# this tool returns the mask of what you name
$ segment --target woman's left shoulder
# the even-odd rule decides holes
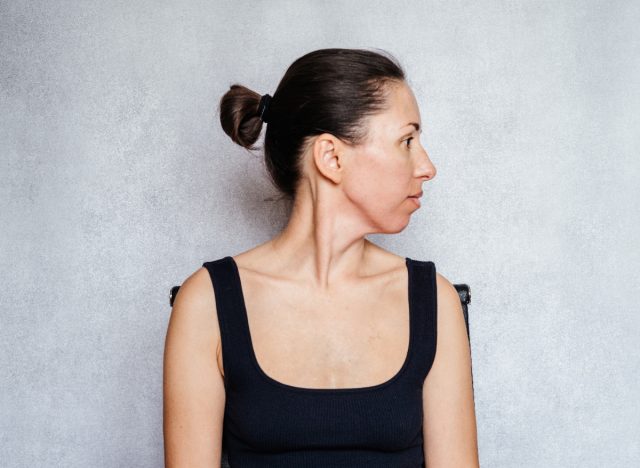
[[[436,277],[436,286],[439,306],[440,305],[446,308],[458,309],[460,306],[460,297],[457,290],[451,281],[447,277],[436,271],[435,275]]]

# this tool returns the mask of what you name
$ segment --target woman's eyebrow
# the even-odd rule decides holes
[[[414,129],[420,133],[421,133],[420,124],[415,122],[409,122],[409,123],[405,125],[402,127],[400,128],[403,128],[407,126],[412,125],[416,128]]]

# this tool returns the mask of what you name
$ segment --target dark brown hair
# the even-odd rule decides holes
[[[357,145],[367,138],[366,118],[386,109],[387,83],[392,82],[401,82],[405,80],[404,70],[394,57],[386,51],[378,50],[331,48],[312,51],[294,61],[289,67],[280,82],[269,104],[264,144],[265,163],[273,183],[286,197],[293,199],[301,176],[300,157],[310,137],[324,133],[329,133],[352,145]],[[259,137],[263,123],[258,112],[261,94],[239,84],[233,84],[221,99],[219,109],[222,128],[233,141],[250,150],[260,149],[253,146]]]

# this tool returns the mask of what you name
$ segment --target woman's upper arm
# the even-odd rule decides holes
[[[224,381],[217,364],[217,352],[220,341],[214,294],[208,271],[203,267],[189,276],[181,286],[174,302],[165,340],[163,381],[163,421],[165,464],[166,468],[188,467],[219,467],[221,462],[222,429],[225,401]]]
[[[434,362],[424,382],[423,393],[424,423],[424,448],[426,464],[429,468],[460,467],[479,467],[477,433],[472,383],[470,348],[460,298],[454,286],[444,277],[437,272],[437,347]]]

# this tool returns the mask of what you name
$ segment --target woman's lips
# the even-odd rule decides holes
[[[420,197],[414,196],[412,197],[407,197],[411,200],[419,207],[421,206],[421,202],[419,198]]]

